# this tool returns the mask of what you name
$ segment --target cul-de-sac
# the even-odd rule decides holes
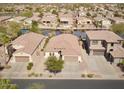
[[[124,79],[124,4],[0,4],[0,79]]]

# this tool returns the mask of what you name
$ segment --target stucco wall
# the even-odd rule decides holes
[[[97,41],[99,43],[95,44],[95,45],[102,46],[101,42],[103,41],[97,40],[91,40],[90,42],[90,46],[92,46],[93,45],[94,47],[93,41]]]

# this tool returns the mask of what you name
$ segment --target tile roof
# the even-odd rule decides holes
[[[20,45],[24,47],[21,48],[16,50],[16,52],[24,52],[30,54],[32,54],[35,50],[36,48],[44,38],[44,36],[43,35],[31,32],[30,32],[28,33],[27,33],[23,35],[20,36],[13,41],[12,42],[13,45]]]
[[[78,38],[75,36],[71,34],[63,34],[56,36],[50,39],[50,40],[45,50],[46,51],[55,52],[62,51],[62,54],[65,55],[81,55],[81,50],[79,49],[81,49],[79,45]]]
[[[0,22],[11,18],[11,16],[0,16]]]
[[[105,40],[107,42],[118,42],[118,40],[124,40],[122,38],[117,35],[113,32],[109,31],[87,31],[86,33],[90,40]]]
[[[44,13],[43,17],[42,17],[41,21],[53,21],[51,22],[56,21],[57,21],[57,15],[50,13]]]
[[[111,54],[114,58],[124,58],[124,48],[121,47],[121,46],[117,46],[119,47],[115,47],[117,48],[113,50],[115,51],[110,52]]]

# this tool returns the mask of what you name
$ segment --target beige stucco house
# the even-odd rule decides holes
[[[0,16],[0,24],[6,24],[8,22],[6,21],[12,18],[13,17],[9,16]]]
[[[114,33],[110,31],[88,31],[86,32],[87,36],[87,40],[88,50],[90,55],[104,55],[111,61],[115,62],[119,62],[121,58],[122,60],[124,57],[124,48],[122,48],[123,39]],[[118,60],[115,59],[120,59]]]
[[[44,42],[45,38],[43,35],[31,32],[27,33],[23,35],[20,36],[13,41],[11,42],[12,46],[15,50],[15,52],[14,52],[10,61],[11,62],[33,62],[33,56],[39,56],[40,54],[40,52],[43,47]]]
[[[74,27],[74,24],[76,20],[75,15],[71,12],[60,12],[58,13],[59,21],[59,27],[64,28],[69,28]]]
[[[49,12],[50,13],[44,13],[43,16],[40,21],[39,27],[42,28],[56,28],[58,24],[58,22],[57,15],[53,14]]]
[[[26,18],[27,17],[18,16],[16,17],[14,17],[8,20],[8,22],[13,22],[22,23]]]
[[[77,27],[83,27],[87,25],[92,25],[92,20],[91,19],[86,17],[78,16],[77,19]]]
[[[108,18],[111,22],[115,24],[124,23],[124,19],[123,19],[119,17],[108,17]]]
[[[46,47],[44,55],[45,59],[46,58],[53,55],[54,57],[55,55],[58,59],[61,58],[66,61],[71,62],[80,62],[82,61],[81,56],[81,47],[79,45],[78,38],[75,36],[71,34],[63,34],[56,36],[50,39],[50,40],[47,46]]]

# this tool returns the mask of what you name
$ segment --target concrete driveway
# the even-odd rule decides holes
[[[4,77],[12,77],[10,76],[14,77],[18,77],[21,76],[26,75],[27,71],[27,64],[29,63],[25,62],[27,63],[22,62],[19,62],[15,63],[10,63],[8,64],[12,67],[8,69],[4,69],[1,73]]]
[[[116,71],[110,63],[106,61],[105,57],[103,56],[88,56],[88,60],[90,61],[87,62],[88,68],[89,70],[97,73],[100,74],[105,78],[117,78],[117,72]]]
[[[82,61],[81,63],[77,62],[69,62],[65,61],[63,70],[62,71],[60,74],[67,78],[80,78],[82,73],[85,71],[85,65]]]

